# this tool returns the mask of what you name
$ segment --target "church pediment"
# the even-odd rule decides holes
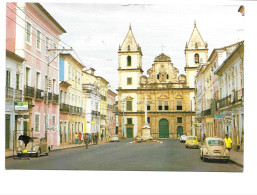
[[[183,96],[180,94],[176,94],[175,97],[175,99],[183,99]]]
[[[197,27],[195,22],[194,27],[194,28],[190,38],[189,41],[186,46],[188,50],[189,49],[203,49],[207,48],[207,43],[204,43],[203,38],[201,36],[200,32],[199,32]]]
[[[164,94],[159,94],[161,95],[157,96],[157,99],[169,99],[169,97],[168,96]]]
[[[138,45],[132,32],[131,25],[129,29],[129,30],[120,48],[120,51],[139,51],[141,50],[139,45]]]

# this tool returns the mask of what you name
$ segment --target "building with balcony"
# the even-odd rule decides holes
[[[45,136],[47,131],[47,143],[52,146],[59,144],[58,128],[59,124],[59,107],[57,97],[59,93],[59,87],[57,83],[59,79],[58,56],[56,51],[49,51],[49,49],[57,49],[61,34],[66,33],[62,26],[49,14],[41,4],[37,3],[28,3],[18,2],[16,3],[7,3],[7,29],[12,28],[8,34],[7,41],[8,45],[12,45],[14,53],[25,59],[25,61],[23,65],[21,83],[23,90],[23,101],[28,103],[28,109],[29,119],[23,121],[21,129],[23,130],[23,134],[27,134],[30,136]],[[47,91],[50,93],[47,100]]]
[[[107,125],[107,96],[108,86],[109,82],[105,79],[103,77],[97,76],[96,76],[99,88],[100,96],[100,132],[99,136],[103,135],[103,138],[106,138],[107,134],[106,123]]]
[[[5,99],[6,97],[5,106],[5,147],[6,149],[11,148],[13,148],[13,139],[17,139],[17,131],[15,130],[22,130],[22,121],[18,118],[25,118],[28,116],[28,112],[26,110],[24,111],[19,111],[15,109],[15,103],[18,102],[22,102],[23,98],[23,92],[22,79],[23,71],[22,73],[23,68],[24,58],[22,58],[13,52],[8,50],[6,50],[6,72],[5,95]],[[18,132],[22,134],[22,131]]]
[[[108,88],[107,95],[107,113],[106,126],[106,130],[107,138],[112,136],[112,135],[116,134],[116,111],[115,107],[116,103],[115,101],[117,94],[111,90],[109,89]]]
[[[243,149],[244,137],[244,41],[236,43],[233,49],[228,52],[226,57],[220,66],[214,72],[218,77],[220,89],[219,87],[219,98],[216,103],[217,114],[222,115],[221,124],[221,129],[223,130],[223,134],[228,133],[236,147]]]
[[[82,70],[86,67],[70,54],[60,54],[59,68],[60,70],[59,74],[60,88],[60,136],[62,144],[70,144],[75,142],[75,133],[79,134],[83,132],[84,127],[83,116],[83,112],[85,109],[85,104],[82,93]]]

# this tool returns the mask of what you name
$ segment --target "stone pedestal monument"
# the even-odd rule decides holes
[[[148,125],[147,118],[147,96],[145,93],[144,97],[145,95],[145,103],[144,101],[145,107],[145,124],[142,128],[142,134],[141,139],[146,140],[150,140],[152,139],[150,131],[151,127]]]

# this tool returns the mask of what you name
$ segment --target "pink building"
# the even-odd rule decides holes
[[[49,51],[49,49],[57,49],[60,41],[59,36],[66,32],[61,26],[44,8],[40,3],[23,3],[20,2],[16,3],[7,3],[7,16],[15,18],[16,16],[16,20],[12,20],[8,18],[7,29],[9,32],[7,38],[7,48],[15,46],[15,53],[25,59],[23,66],[23,72],[22,85],[24,86],[23,101],[30,103],[28,111],[29,119],[23,122],[22,127],[24,134],[32,135],[30,130],[33,130],[33,136],[45,136],[45,132],[46,126],[48,131],[47,138],[49,146],[59,145],[59,94],[59,59],[57,51]],[[48,109],[46,98],[47,96],[46,91],[48,91]],[[13,28],[15,26],[16,31],[11,30],[8,28]]]
[[[116,125],[116,121],[115,106],[115,99],[117,95],[117,94],[112,91],[109,89],[108,88],[107,95],[107,120],[106,124],[107,136],[111,136],[115,134]]]

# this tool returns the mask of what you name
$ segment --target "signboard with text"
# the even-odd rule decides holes
[[[28,102],[15,102],[15,110],[18,111],[28,110]]]

